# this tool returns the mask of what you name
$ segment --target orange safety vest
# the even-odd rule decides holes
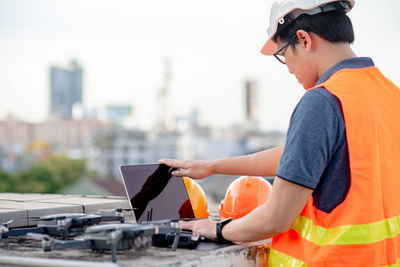
[[[400,266],[400,89],[383,76],[376,67],[368,67],[359,69],[344,69],[336,73],[328,80],[317,87],[323,87],[341,100],[346,130],[349,154],[351,184],[346,199],[329,214],[317,209],[313,204],[312,196],[290,230],[273,238],[269,258],[269,266],[381,266]]]

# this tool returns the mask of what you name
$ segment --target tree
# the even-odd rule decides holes
[[[27,193],[54,193],[56,192],[65,186],[85,176],[87,172],[85,166],[84,160],[75,160],[69,159],[64,156],[53,156],[44,160],[37,162],[28,169],[17,173],[7,174],[0,171],[0,178],[1,180],[0,191]]]

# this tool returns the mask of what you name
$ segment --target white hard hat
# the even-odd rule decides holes
[[[307,14],[312,15],[317,14],[322,12],[326,12],[339,9],[339,7],[347,12],[348,12],[353,8],[355,4],[355,0],[347,0],[343,1],[335,0],[275,0],[271,8],[270,17],[270,23],[268,29],[267,28],[268,39],[261,51],[262,54],[267,55],[272,55],[278,48],[277,44],[272,41],[273,36],[276,34],[279,25],[285,27],[302,14]],[[329,3],[333,3],[337,2],[338,5],[328,5]]]

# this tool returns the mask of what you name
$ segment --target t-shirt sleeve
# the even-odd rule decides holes
[[[278,177],[315,190],[338,144],[339,140],[340,125],[337,104],[338,99],[323,88],[317,88],[309,91],[305,93],[297,105],[292,115],[289,128],[287,134],[285,146],[276,174]]]

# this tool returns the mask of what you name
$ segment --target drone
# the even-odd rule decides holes
[[[178,223],[179,219],[165,219],[167,220],[149,221],[145,221],[141,224],[146,225],[158,225],[158,232],[152,236],[152,245],[159,247],[171,247],[174,252],[178,248],[194,248],[197,244],[200,239],[200,235],[198,233],[187,230],[179,229]]]
[[[35,238],[42,239],[42,247],[44,251],[60,250],[72,248],[89,248],[93,251],[99,251],[110,250],[112,254],[112,261],[117,262],[117,250],[124,250],[133,249],[140,250],[148,247],[152,245],[167,247],[172,246],[173,252],[179,247],[187,247],[194,242],[198,240],[198,236],[188,232],[182,232],[178,227],[177,221],[161,221],[159,222],[146,222],[146,224],[107,224],[88,227],[85,232],[83,238],[72,240],[60,240],[52,238],[48,235],[33,233],[29,233],[28,235]]]
[[[38,221],[37,227],[32,227],[9,229],[8,226],[12,221],[7,222],[0,225],[0,238],[6,238],[10,236],[18,236],[25,235],[29,233],[46,234],[55,237],[61,237],[63,241],[68,237],[74,237],[83,234],[88,226],[92,226],[104,222],[120,221],[119,222],[124,224],[125,220],[122,212],[126,210],[132,210],[130,209],[115,209],[111,210],[103,210],[106,211],[115,211],[115,215],[90,214],[80,213],[69,213],[55,214],[38,217],[26,217],[25,220]]]
[[[112,261],[117,262],[116,250],[126,250],[134,248],[138,249],[142,249],[151,245],[151,238],[155,231],[154,227],[150,226],[143,227],[143,226],[131,224],[105,224],[103,225],[98,225],[87,228],[83,238],[74,240],[60,240],[52,238],[48,235],[32,233],[28,233],[28,236],[33,236],[31,237],[42,239],[42,245],[43,251],[62,250],[72,248],[90,248],[94,251],[112,250]]]

